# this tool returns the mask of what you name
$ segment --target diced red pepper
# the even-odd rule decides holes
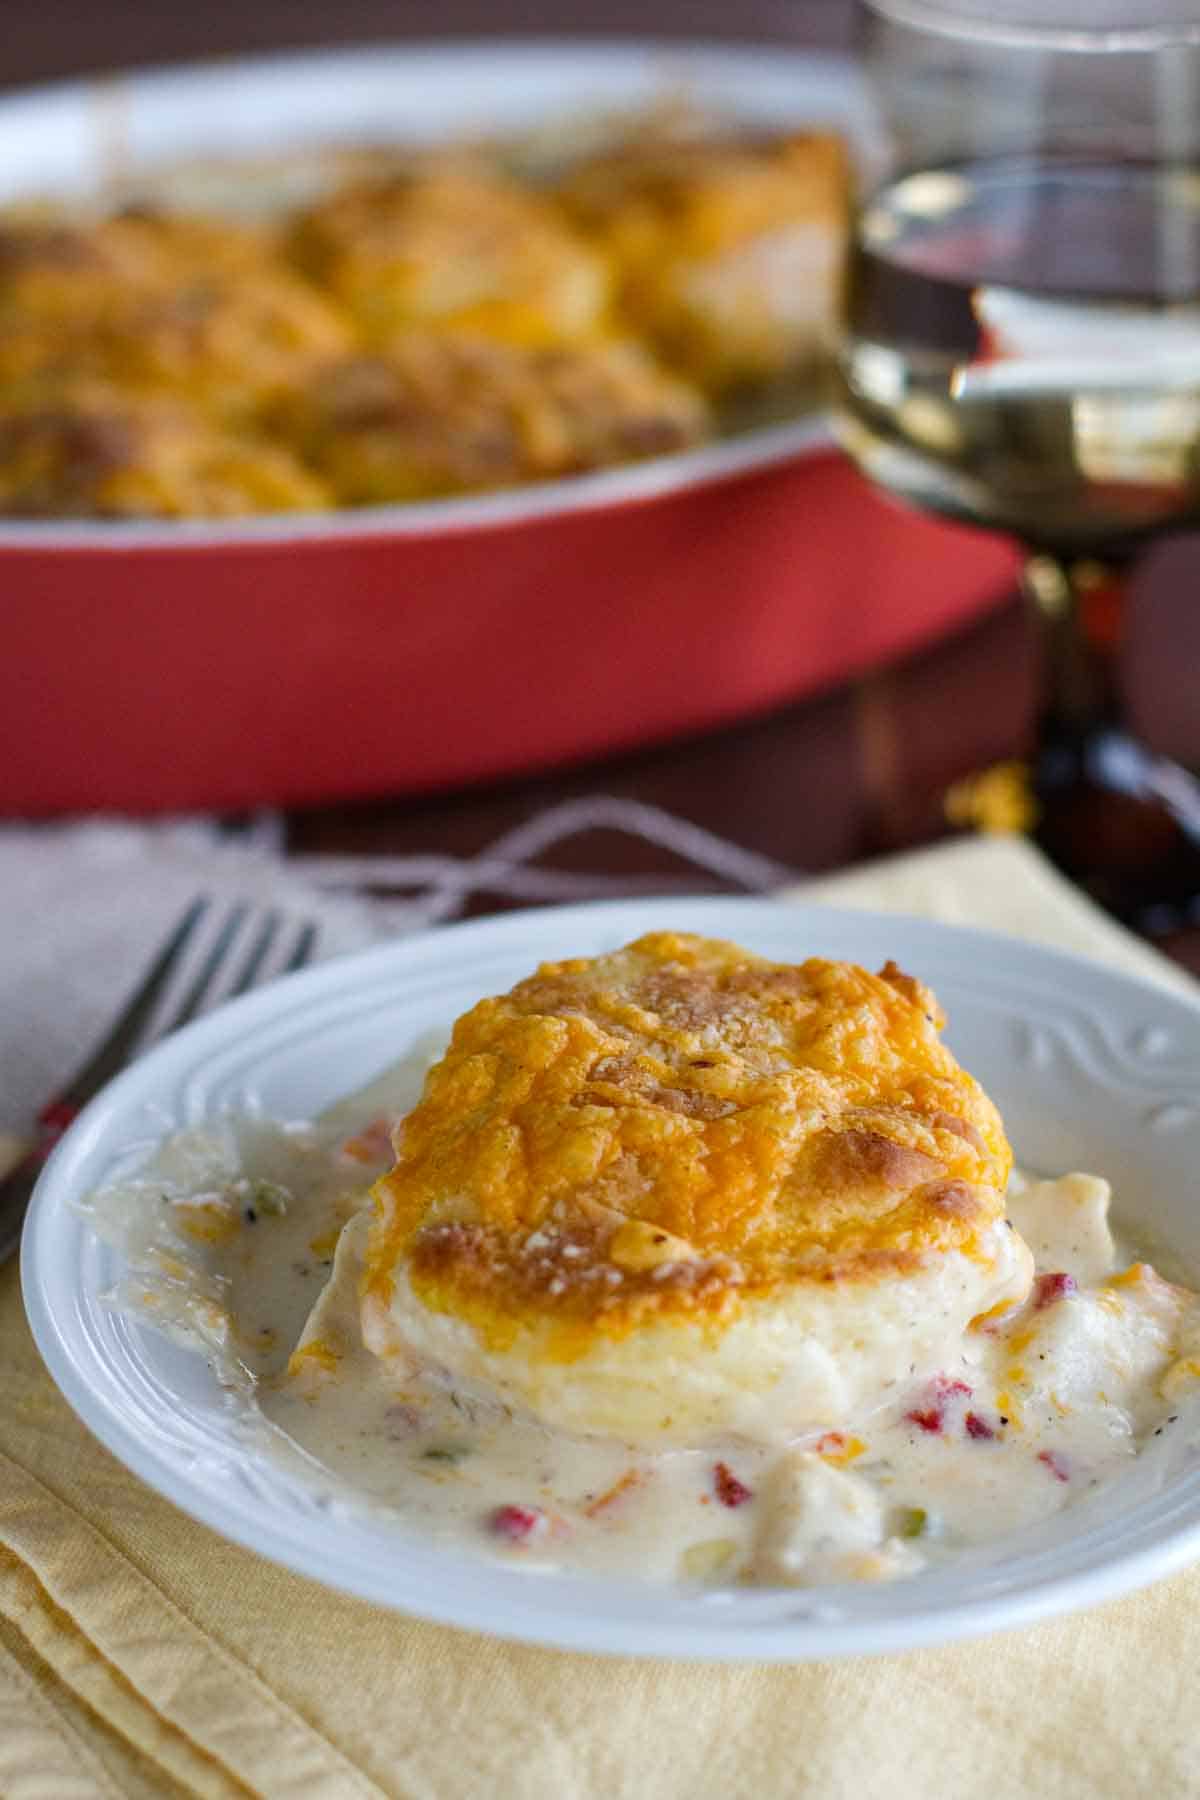
[[[345,1140],[340,1147],[340,1153],[343,1158],[359,1163],[368,1164],[383,1160],[391,1155],[392,1121],[386,1117],[379,1117],[369,1123],[356,1134]]]
[[[924,1431],[933,1434],[941,1432],[944,1427],[948,1403],[955,1396],[971,1397],[972,1388],[963,1381],[940,1374],[933,1378],[927,1391],[927,1404],[910,1410],[904,1417]]]
[[[1038,1451],[1037,1460],[1048,1468],[1057,1480],[1065,1483],[1070,1480],[1070,1474],[1064,1460],[1058,1453],[1048,1450]]]
[[[492,1533],[515,1545],[526,1545],[544,1533],[548,1525],[547,1516],[541,1509],[509,1504],[496,1508],[490,1516],[489,1525]]]
[[[1039,1310],[1078,1291],[1078,1285],[1075,1277],[1066,1272],[1054,1272],[1039,1275],[1034,1282],[1033,1301],[1035,1310]]]
[[[713,1479],[716,1495],[722,1504],[731,1508],[739,1507],[753,1498],[753,1490],[738,1479],[724,1462],[718,1462],[713,1469]]]
[[[979,1414],[973,1411],[968,1411],[965,1416],[964,1423],[966,1433],[968,1437],[978,1440],[990,1440],[995,1438],[996,1430],[990,1423]]]
[[[905,1416],[907,1420],[915,1424],[924,1431],[933,1434],[941,1432],[944,1424],[944,1412],[939,1409],[911,1409]]]

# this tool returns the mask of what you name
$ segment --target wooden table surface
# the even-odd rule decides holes
[[[434,849],[465,857],[481,851],[502,833],[555,803],[600,794],[644,801],[666,809],[804,873],[829,870],[878,854],[933,841],[947,833],[942,801],[948,784],[985,764],[1024,752],[1032,731],[1036,668],[1024,611],[1013,595],[984,620],[912,657],[855,683],[717,733],[523,781],[419,800],[374,802],[292,814],[289,839],[296,850],[405,855]],[[1200,764],[1200,725],[1195,696],[1195,671],[1200,668],[1200,607],[1193,603],[1198,559],[1186,545],[1162,552],[1162,579],[1143,586],[1129,658],[1131,711],[1144,736],[1167,752]],[[556,847],[553,867],[636,876],[678,873],[669,854],[605,830]],[[1160,947],[1200,975],[1200,920],[1159,940]],[[494,897],[477,901],[474,911],[497,903]]]
[[[1021,753],[1029,739],[1035,676],[1030,639],[1016,598],[999,596],[997,610],[982,622],[917,657],[843,689],[701,739],[502,787],[416,801],[392,800],[292,815],[291,844],[305,850],[474,853],[505,829],[559,799],[602,792],[650,801],[800,870],[825,871],[878,851],[930,840],[945,830],[940,800],[948,782],[989,760]],[[406,5],[400,0],[258,0],[252,8],[226,0],[127,0],[93,7],[74,0],[40,0],[36,6],[10,9],[0,49],[0,85],[46,80],[123,65],[323,43],[492,33],[634,35],[646,29],[648,14],[639,0],[567,0],[554,10],[468,0]],[[1135,722],[1155,745],[1187,762],[1200,763],[1200,604],[1200,553],[1184,540],[1154,553],[1139,585],[1126,658],[1129,698]],[[851,0],[744,0],[739,8],[708,0],[655,9],[654,36],[741,37],[840,47],[852,41]],[[555,852],[559,865],[615,873],[666,873],[671,859],[612,833],[595,833]],[[1200,973],[1200,918],[1195,930],[1175,933],[1165,946]]]
[[[852,35],[853,0],[692,0],[669,0],[649,10],[642,0],[561,0],[556,6],[522,6],[518,0],[256,0],[250,6],[234,0],[47,0],[20,6],[9,0],[0,37],[0,85],[52,80],[80,73],[182,59],[326,44],[448,37],[588,35],[750,39],[845,47]]]

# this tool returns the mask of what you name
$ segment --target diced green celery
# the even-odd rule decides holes
[[[264,1179],[255,1179],[250,1183],[249,1203],[258,1213],[270,1216],[282,1216],[287,1212],[291,1198],[289,1190],[280,1184]]]
[[[926,1509],[917,1507],[899,1509],[896,1520],[895,1536],[905,1539],[915,1539],[928,1535],[931,1529],[931,1519]]]
[[[682,1553],[680,1560],[680,1571],[684,1579],[701,1581],[708,1580],[727,1569],[737,1552],[737,1541],[731,1538],[715,1538],[695,1543]]]

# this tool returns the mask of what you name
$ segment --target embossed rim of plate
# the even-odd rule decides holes
[[[448,927],[320,966],[229,1005],[165,1042],[117,1079],[84,1112],[53,1153],[39,1184],[23,1241],[22,1280],[33,1333],[53,1378],[85,1424],[131,1470],[188,1513],[257,1553],[332,1586],[429,1619],[565,1648],[690,1658],[792,1660],[930,1645],[1032,1621],[1127,1592],[1200,1556],[1200,1453],[1183,1449],[1172,1472],[1141,1458],[1124,1481],[1010,1541],[1003,1551],[887,1586],[821,1590],[695,1590],[522,1571],[424,1544],[392,1525],[326,1500],[245,1442],[203,1361],[106,1306],[101,1296],[119,1268],[117,1254],[97,1240],[73,1205],[106,1174],[142,1155],[154,1135],[233,1105],[325,1104],[401,1052],[412,1037],[483,993],[507,986],[540,959],[609,948],[651,928],[699,929],[784,958],[826,953],[875,964],[891,955],[934,985],[949,1010],[951,1042],[997,1096],[1020,1157],[1046,1170],[1084,1160],[1108,1174],[1154,1238],[1200,1268],[1200,1209],[1189,1204],[1200,1156],[1195,1070],[1200,1064],[1200,1007],[1172,992],[1072,956],[994,934],[913,919],[757,900],[669,899],[538,910]],[[1072,1144],[1098,1154],[1073,1158]]]

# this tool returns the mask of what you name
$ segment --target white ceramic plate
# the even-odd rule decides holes
[[[53,1154],[38,1189],[23,1243],[23,1285],[34,1334],[52,1375],[87,1427],[133,1471],[193,1516],[265,1556],[326,1583],[425,1617],[569,1648],[693,1657],[795,1659],[938,1643],[1096,1602],[1173,1571],[1200,1553],[1200,1430],[1181,1430],[1146,1452],[1125,1480],[979,1559],[889,1585],[849,1589],[703,1592],[517,1571],[422,1544],[391,1524],[320,1496],[246,1440],[206,1364],[104,1303],[120,1258],[94,1236],[72,1205],[97,1184],[140,1161],[158,1136],[233,1108],[292,1118],[312,1113],[376,1075],[432,1026],[444,1024],[483,994],[504,990],[544,958],[601,952],[652,928],[681,927],[730,938],[782,960],[823,953],[876,966],[890,956],[934,986],[950,1015],[949,1043],[999,1103],[1020,1161],[1041,1173],[1084,1167],[1106,1175],[1137,1234],[1200,1271],[1200,1104],[1200,1007],[1124,976],[1010,939],[918,921],[746,900],[618,902],[512,915],[426,934],[298,975],[234,1003],[169,1040],[120,1077],[84,1113]]]
[[[702,43],[496,40],[304,51],[135,72],[0,96],[0,205],[31,195],[89,202],[131,191],[157,193],[203,205],[244,205],[269,211],[272,197],[298,200],[321,181],[321,152],[365,143],[430,144],[479,136],[512,136],[646,108],[671,96],[684,97],[701,111],[768,129],[824,126],[844,130],[864,166],[875,158],[877,138],[862,82],[849,58],[829,52]],[[672,455],[494,494],[314,514],[213,521],[0,521],[0,546],[122,547],[460,531],[651,498],[828,450],[832,439],[823,418],[812,411]],[[263,160],[262,175],[233,185],[221,162]]]

